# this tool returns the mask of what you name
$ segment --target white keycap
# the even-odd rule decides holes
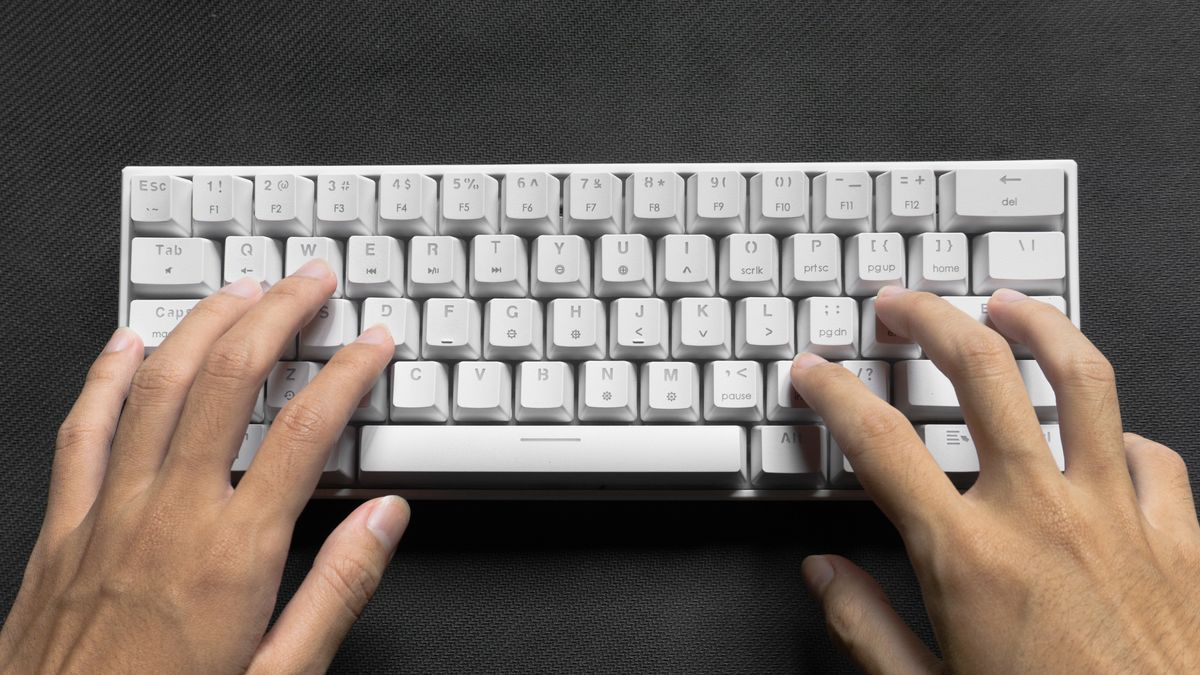
[[[250,418],[250,422],[255,423],[261,423],[266,420],[264,396],[265,396],[265,389],[261,386],[258,391],[258,395]]]
[[[241,444],[231,467],[231,471],[234,478],[238,478],[248,470],[268,430],[268,425],[259,423],[253,423],[248,425]]]
[[[568,423],[574,419],[575,405],[575,382],[571,366],[561,361],[527,361],[519,364],[517,371],[515,418],[520,422],[535,422]]]
[[[463,297],[467,292],[467,257],[466,244],[462,239],[446,236],[415,236],[409,242],[409,265],[408,296],[416,298],[443,297]]]
[[[455,371],[453,417],[455,421],[470,422],[505,422],[512,418],[513,389],[511,372],[508,364],[492,361],[470,361],[456,364]]]
[[[660,422],[693,423],[700,421],[700,376],[696,364],[689,362],[660,362],[643,363],[640,374],[641,408],[641,417],[644,422]]]
[[[352,414],[351,421],[360,422],[381,423],[387,421],[389,406],[388,394],[389,390],[388,379],[385,371],[376,381],[374,385],[360,400]]]
[[[393,358],[399,360],[413,360],[419,357],[420,349],[420,324],[417,304],[410,299],[394,298],[368,298],[363,301],[361,328],[362,332],[378,323],[387,326],[395,345]]]
[[[747,187],[745,178],[735,170],[715,172],[700,172],[687,178],[687,232],[693,234],[721,235],[746,232],[746,203]]]
[[[959,169],[939,176],[938,196],[939,226],[940,231],[958,231],[974,233],[996,230],[1062,230],[1065,223],[1065,175],[1063,169]]]
[[[757,296],[769,296],[779,294],[779,254],[775,237],[767,234],[733,234],[722,239],[720,243],[719,282],[720,295],[728,297]]]
[[[449,377],[446,365],[438,362],[424,361],[401,361],[393,364],[392,375],[392,392],[390,410],[390,419],[394,422],[444,422],[448,420],[450,411],[449,398]]]
[[[247,276],[257,278],[269,287],[281,280],[283,273],[283,243],[277,240],[259,236],[231,236],[224,240],[224,282],[228,284]]]
[[[157,175],[153,176],[130,176],[130,194],[129,213],[134,234],[141,235],[176,237],[187,237],[192,235],[192,182],[176,176]]]
[[[485,359],[511,361],[542,358],[544,341],[543,317],[541,304],[532,299],[492,299],[485,305],[483,355]]]
[[[657,298],[644,299],[622,298],[612,302],[610,306],[610,346],[609,353],[612,358],[642,360],[667,358],[669,354],[669,326],[668,307],[664,300]]]
[[[653,294],[654,284],[653,256],[650,241],[645,235],[639,234],[624,235],[603,235],[597,239],[594,290],[597,297],[645,297]]]
[[[879,318],[875,310],[876,297],[862,300],[862,318],[860,339],[862,357],[869,359],[919,359],[922,351],[919,345],[889,329]]]
[[[148,354],[161,344],[166,337],[195,306],[199,299],[147,299],[131,301],[128,324],[142,339],[145,351]]]
[[[315,232],[320,236],[346,237],[353,235],[375,235],[376,214],[375,209],[375,181],[362,176],[347,174],[320,174],[317,179]]]
[[[654,236],[683,233],[685,218],[685,182],[678,174],[666,172],[635,172],[626,179],[625,222],[625,232]]]
[[[504,176],[502,190],[502,211],[501,232],[508,234],[527,236],[533,236],[545,234],[555,234],[559,233],[559,206],[560,184],[557,178],[545,172],[532,172],[528,173],[511,173]]]
[[[767,420],[774,422],[818,421],[819,416],[798,393],[792,385],[791,376],[792,360],[779,360],[766,364],[766,382],[765,411]]]
[[[836,234],[795,234],[784,240],[782,258],[782,291],[785,296],[795,297],[840,295],[842,288],[842,258],[840,241]]]
[[[845,249],[845,272],[846,294],[854,296],[863,296],[872,295],[885,286],[894,286],[903,287],[905,283],[905,248],[902,236],[897,233],[870,233],[855,235],[847,239]]]
[[[603,303],[595,299],[555,299],[548,304],[548,339],[547,352],[548,358],[566,360],[601,359],[605,357],[607,344],[606,313]]]
[[[823,468],[829,485],[834,488],[859,489],[861,485],[849,461],[844,455],[833,436],[829,434],[828,441],[827,461]]]
[[[328,361],[342,347],[354,341],[358,337],[359,321],[356,307],[351,301],[343,299],[328,299],[322,306],[309,324],[302,329],[299,336],[299,357],[304,360]]]
[[[973,291],[978,294],[989,294],[1001,288],[1008,288],[1029,294],[1064,295],[1066,290],[1066,247],[1064,234],[1060,232],[990,232],[975,238],[972,243],[972,264]]]
[[[944,299],[952,305],[982,323],[991,326],[988,317],[987,309],[990,296],[945,296]],[[1066,303],[1064,298],[1060,296],[1033,296],[1033,299],[1049,304],[1066,315]],[[1027,346],[1010,342],[1015,356],[1019,358],[1033,358]]]
[[[347,240],[346,295],[351,298],[382,297],[399,297],[403,295],[405,284],[403,247],[399,241],[389,236],[352,236]]]
[[[291,174],[266,174],[255,176],[254,199],[254,217],[253,234],[276,238],[293,237],[306,237],[313,234],[313,220],[315,187],[313,181],[307,177]]]
[[[916,426],[917,432],[940,468],[948,474],[954,483],[964,487],[974,481],[979,471],[978,451],[973,434],[965,424],[928,424]],[[1058,424],[1042,424],[1041,429],[1055,463],[1060,471],[1065,470],[1065,460]]]
[[[934,231],[936,227],[935,219],[936,205],[935,187],[936,181],[933,171],[929,169],[899,169],[879,174],[875,179],[875,229],[880,232],[897,232],[905,234]]]
[[[819,233],[829,232],[844,236],[871,231],[872,191],[872,180],[866,171],[836,171],[817,175],[812,182],[812,231]]]
[[[797,336],[797,349],[802,352],[806,351],[820,355],[828,359],[852,359],[858,356],[858,336],[859,312],[855,299],[844,297],[814,297],[800,301],[798,311]]]
[[[389,173],[380,176],[377,232],[382,235],[401,237],[436,234],[438,219],[437,207],[438,203],[437,183],[433,178],[415,173]]]
[[[750,182],[749,209],[750,229],[751,233],[762,233],[784,235],[809,231],[809,178],[801,171],[773,171],[755,175]]]
[[[741,359],[773,359],[790,358],[796,354],[794,334],[795,321],[793,300],[781,297],[747,298],[738,301],[735,306],[735,357]]]
[[[274,419],[283,407],[289,402],[311,381],[316,377],[321,368],[321,364],[305,361],[284,361],[276,364],[267,379],[264,400],[268,419]]]
[[[637,420],[637,377],[633,364],[626,361],[586,361],[580,365],[579,399],[578,417],[581,422],[605,421],[610,422],[631,422]]]
[[[925,360],[899,361],[894,368],[895,385],[894,392],[896,406],[912,420],[955,420],[963,418],[955,392],[948,378],[929,361]],[[1056,401],[1054,393],[1037,363],[1030,360],[1017,360],[1017,367],[1023,379],[1027,393],[1038,417],[1043,420],[1057,420]]]
[[[1016,363],[1023,380],[1027,394],[1038,418],[1045,421],[1057,420],[1056,395],[1037,361],[1017,359]]]
[[[703,296],[713,296],[717,290],[717,267],[713,239],[705,235],[676,235],[663,236],[657,243],[655,268],[656,274],[657,295],[664,297]]]
[[[825,428],[816,426],[754,426],[751,431],[750,476],[755,486],[762,488],[818,488],[824,481],[822,468],[827,440]]]
[[[497,181],[490,176],[479,173],[454,173],[444,175],[441,182],[442,204],[439,233],[440,235],[467,236],[482,234],[493,234],[499,232],[499,190]]]
[[[854,373],[871,392],[884,401],[890,401],[890,365],[887,361],[873,360],[846,360],[839,362],[842,366]]]
[[[286,244],[285,267],[285,276],[290,276],[306,263],[314,259],[321,259],[325,261],[335,275],[337,283],[332,297],[342,297],[344,293],[344,259],[343,242],[325,237],[289,237]]]
[[[252,223],[253,184],[249,179],[227,174],[203,174],[193,176],[192,189],[192,230],[196,236],[214,238],[252,234]]]
[[[447,359],[470,360],[479,358],[481,351],[481,330],[482,318],[479,304],[473,300],[456,298],[452,299],[437,298],[428,300],[424,303],[422,357],[428,359]]]
[[[621,233],[624,220],[624,211],[622,201],[622,182],[610,173],[576,173],[569,176],[563,194],[563,230],[565,234],[592,236]]]
[[[732,357],[732,324],[731,307],[728,300],[721,298],[683,298],[673,302],[671,312],[672,316],[671,335],[672,339],[671,354],[678,359],[726,359]]]
[[[529,263],[525,241],[515,235],[504,234],[500,235],[477,236],[472,239],[471,251],[472,271],[469,283],[470,295],[477,297],[523,297],[527,294]]]
[[[591,249],[589,243],[579,235],[544,235],[534,239],[532,257],[533,278],[531,282],[533,296],[541,298],[587,297],[591,290]]]
[[[351,428],[345,428],[333,448],[324,466],[317,487],[342,487],[351,485],[356,481],[357,473],[357,432]]]
[[[969,266],[968,243],[966,235],[961,233],[924,233],[908,239],[908,286],[913,289],[943,295],[964,295],[968,292]]]
[[[207,296],[221,287],[222,271],[220,253],[215,242],[207,239],[193,238],[143,238],[133,238],[131,243],[130,278],[133,294],[139,297],[163,297],[174,298]]]
[[[756,422],[763,418],[763,384],[761,364],[751,361],[715,361],[706,364],[704,375],[704,418],[709,421],[733,421]]]

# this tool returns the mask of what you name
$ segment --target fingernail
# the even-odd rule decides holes
[[[1025,294],[1011,289],[1002,288],[992,294],[992,299],[1002,303],[1011,303],[1029,298]]]
[[[355,341],[362,344],[372,344],[370,345],[389,343],[393,342],[390,332],[387,327],[381,324],[375,324],[362,333]]]
[[[130,329],[123,327],[117,329],[110,338],[103,349],[104,353],[120,352],[127,347],[133,342],[134,332]]]
[[[834,577],[835,572],[833,567],[826,557],[818,555],[807,557],[802,564],[803,575],[811,593],[818,598],[822,597],[827,587]]]
[[[255,297],[262,292],[262,282],[256,278],[247,276],[236,281],[221,288],[221,292],[244,298],[251,298]]]
[[[911,292],[911,289],[898,286],[885,286],[879,290],[877,297],[883,298],[896,296]]]
[[[332,275],[332,271],[328,264],[322,259],[317,258],[309,261],[296,270],[292,276],[296,276],[317,279],[325,279]]]
[[[827,360],[816,354],[804,352],[797,355],[793,362],[793,368],[800,370],[804,370],[817,365],[827,363]]]
[[[382,545],[389,550],[395,548],[408,523],[409,515],[409,509],[407,503],[399,497],[394,495],[390,495],[381,499],[372,509],[367,520],[367,527]]]

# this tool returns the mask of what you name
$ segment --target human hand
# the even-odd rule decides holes
[[[1185,464],[1173,450],[1131,434],[1123,434],[1113,370],[1099,351],[1055,308],[1011,291],[996,292],[987,305],[994,331],[931,294],[884,289],[877,301],[878,317],[894,331],[916,341],[952,382],[979,452],[980,472],[976,483],[960,496],[900,412],[874,396],[846,369],[809,354],[798,356],[791,372],[795,388],[825,420],[864,487],[898,529],[912,561],[943,657],[941,663],[899,619],[874,581],[850,561],[836,556],[812,556],[802,566],[806,581],[824,609],[831,636],[866,672],[1200,672],[1200,586],[1194,580],[1200,565],[1200,531]],[[1004,335],[1029,347],[1055,390],[1067,470],[1060,474],[1044,439]]]
[[[394,343],[384,327],[371,328],[343,350],[277,415],[252,464],[234,490],[229,473],[260,388],[290,339],[311,319],[336,286],[330,268],[314,260],[264,294],[257,281],[243,278],[202,301],[146,360],[139,336],[127,329],[118,329],[92,368],[80,396],[59,432],[45,520],[16,600],[0,634],[0,672],[317,672],[325,670],[344,636],[373,593],[409,519],[407,503],[395,496],[373,500],[356,509],[327,539],[306,579],[267,633],[294,524],[317,483],[330,450],[356,406],[389,361]]]

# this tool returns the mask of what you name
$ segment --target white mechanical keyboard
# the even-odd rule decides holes
[[[790,389],[790,358],[807,350],[840,362],[909,417],[945,471],[968,482],[979,465],[952,386],[917,346],[888,331],[875,317],[873,296],[884,285],[901,285],[942,295],[963,311],[984,321],[988,294],[1004,286],[1041,298],[1079,322],[1076,163],[1056,160],[988,162],[270,167],[128,167],[123,173],[120,314],[152,351],[202,297],[247,274],[274,283],[312,258],[324,258],[338,274],[338,289],[268,378],[233,469],[235,477],[248,466],[273,417],[336,351],[370,325],[386,323],[396,341],[394,362],[365,399],[329,459],[317,496],[364,496],[391,491],[415,498],[863,498],[853,471],[816,415]],[[1061,463],[1054,395],[1030,354],[1013,346],[1032,401]]]

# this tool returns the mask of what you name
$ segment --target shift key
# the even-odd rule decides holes
[[[1065,221],[1065,172],[1061,169],[960,169],[941,175],[938,180],[939,202],[939,230],[977,233],[995,230],[1063,230]]]

